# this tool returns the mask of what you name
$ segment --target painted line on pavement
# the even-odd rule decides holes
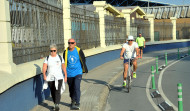
[[[177,111],[178,109],[166,96],[163,91],[162,87],[161,83],[162,85],[162,77],[166,69],[167,69],[176,63],[180,61],[181,60],[178,60],[169,65],[164,69],[161,71],[158,81],[158,89],[164,100],[168,102],[172,107],[173,105],[174,110],[176,110]]]
[[[151,77],[153,76],[150,74],[149,78],[149,77],[146,85],[146,94],[149,101],[152,105],[156,111],[161,111],[161,109],[157,106],[157,104],[156,105],[152,98],[150,94],[150,91],[149,88],[150,88],[150,84],[151,84]],[[156,72],[156,70],[154,70],[154,74]],[[170,63],[174,61],[169,62]],[[163,66],[164,64],[160,66]],[[162,93],[160,93],[162,95]],[[158,86],[159,87],[159,86]],[[159,89],[159,88],[158,89]],[[164,100],[165,100],[165,99]]]
[[[152,105],[156,111],[161,111],[159,108],[155,103],[152,98],[150,94],[150,89],[149,91],[151,80],[151,75],[150,75],[147,82],[146,87],[146,94],[149,101]],[[157,70],[154,70],[154,74],[156,71]]]
[[[163,70],[161,71],[158,81],[158,89],[160,92],[160,93],[165,101],[166,101],[171,105],[173,106],[174,110],[176,110],[177,111],[178,109],[167,97],[164,93],[162,87],[161,83],[162,85],[162,77],[166,69],[170,67],[176,63],[186,58],[182,58],[182,59],[176,61],[169,65]],[[171,60],[171,62],[172,62],[172,61]]]
[[[105,109],[108,104],[108,97],[110,92],[110,87],[111,89],[110,85],[114,82],[115,82],[115,80],[119,78],[119,77],[123,75],[123,70],[122,70],[112,78],[107,85],[107,87],[106,87],[102,90],[106,90],[107,88],[108,92],[106,99],[107,98],[106,102],[105,100],[106,104],[105,102],[106,105],[103,107],[104,106],[100,106],[100,109],[104,109],[105,111]],[[150,60],[140,62],[138,66],[144,65],[145,64],[156,60],[156,59],[152,57],[150,58],[148,59]],[[102,97],[102,94],[100,94],[100,97]],[[105,93],[106,92],[107,93],[106,91],[102,91]],[[159,111],[161,110],[156,110]],[[121,66],[120,68],[122,68]],[[121,84],[120,86],[122,86]],[[117,68],[118,68],[118,67],[117,66]],[[118,86],[119,86],[119,85],[118,84]],[[104,93],[104,95],[105,95],[105,94]]]

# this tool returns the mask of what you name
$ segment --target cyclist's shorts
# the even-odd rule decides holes
[[[128,63],[129,61],[129,59],[124,59],[124,63]],[[132,65],[132,62],[134,58],[131,58],[130,61],[130,65]]]
[[[144,46],[139,46],[139,49],[142,50],[144,49]]]

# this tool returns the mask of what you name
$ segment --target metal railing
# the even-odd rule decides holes
[[[177,23],[176,26],[176,39],[190,39],[190,23],[183,22],[185,23]]]
[[[105,16],[105,34],[106,32],[105,40],[106,46],[120,44],[125,42],[126,40],[126,20],[124,18],[120,18],[111,16]]]
[[[14,63],[18,64],[27,62],[35,60],[45,56],[49,55],[49,45],[53,43],[57,44],[58,48],[58,51],[63,51],[64,47],[63,26],[63,20],[62,5],[62,0],[9,0],[10,6],[11,31],[13,51],[13,59]]]
[[[137,27],[137,34],[141,33],[144,38],[145,38],[146,42],[149,41],[150,41],[150,24],[148,20],[143,20],[141,19],[137,21],[138,26]]]
[[[166,22],[155,22],[154,25],[154,32],[155,30],[154,35],[154,39],[155,41],[159,41],[172,40],[172,31],[173,27],[172,23]]]
[[[71,5],[71,23],[72,29],[71,27],[72,33],[72,39],[73,37],[76,41],[77,45],[78,46],[83,49],[88,49],[100,46],[100,38],[99,21],[99,17],[97,13],[88,10],[87,11],[85,7],[83,8],[81,8]]]
[[[150,25],[149,21],[142,19],[135,19],[137,20],[132,20],[131,25],[131,27],[130,34],[134,36],[134,38],[136,38],[140,35],[138,35],[140,32],[145,39],[147,41],[145,42],[150,41]]]
[[[189,18],[190,16],[190,11],[189,13],[190,9],[190,5],[176,5],[172,6],[165,6],[149,7],[142,7],[142,9],[146,12],[144,13],[153,14],[155,15],[155,19],[170,19],[171,17],[182,18]]]

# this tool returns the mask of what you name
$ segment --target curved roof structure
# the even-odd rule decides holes
[[[171,4],[163,3],[154,1],[152,0],[70,0],[71,4],[79,4],[77,5],[82,4],[82,5],[87,4],[93,4],[93,1],[106,1],[107,3],[112,5],[113,6],[121,6],[119,7],[126,6],[137,6],[144,7],[148,7],[148,1],[149,1],[149,5],[150,7],[153,6],[169,6],[173,4]]]

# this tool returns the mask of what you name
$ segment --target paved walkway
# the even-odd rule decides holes
[[[81,102],[80,100],[81,106],[81,111],[102,111],[102,109],[104,109],[109,91],[109,84],[113,83],[114,81],[115,80],[122,75],[123,66],[122,64],[122,60],[118,59],[104,64],[90,71],[89,72],[89,73],[85,75],[84,73],[83,78],[83,79],[81,83]],[[66,85],[66,90],[62,95],[60,106],[60,111],[69,111],[71,110],[70,105],[71,100],[70,100],[67,83]],[[158,56],[164,55],[165,51],[157,51],[157,52],[153,52],[145,54],[144,55],[143,59],[139,59],[138,62],[138,66],[139,66],[155,60],[155,56],[157,56],[160,55]],[[31,110],[32,111],[47,111],[51,110],[52,106],[54,106],[54,105],[51,98],[48,98],[50,99],[44,101],[42,104],[38,105]],[[169,53],[173,53],[176,52],[176,49],[172,51],[170,49]],[[156,55],[151,57],[150,55],[154,54],[153,53]]]

